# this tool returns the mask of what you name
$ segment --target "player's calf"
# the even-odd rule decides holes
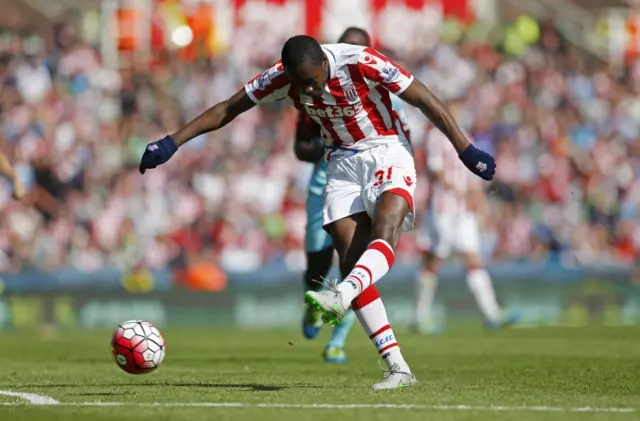
[[[415,296],[415,317],[414,324],[417,331],[423,333],[440,333],[444,327],[432,322],[432,310],[438,283],[437,273],[439,260],[433,253],[428,253],[424,256],[422,267],[417,274]]]
[[[414,377],[400,350],[398,343],[387,316],[386,310],[376,287],[372,285],[353,301],[352,307],[362,326],[387,366],[383,381],[374,385],[372,389],[387,389],[405,387],[412,385],[416,382]]]
[[[490,276],[486,270],[482,265],[481,260],[477,254],[473,253],[466,254],[467,271],[466,282],[475,300],[487,323],[491,325],[498,325],[500,322],[501,310],[497,300]]]
[[[391,192],[383,192],[375,208],[370,237],[372,240],[349,274],[338,288],[342,295],[343,303],[349,303],[365,290],[383,277],[392,268],[395,258],[395,251],[406,216],[410,209],[410,205],[404,197]]]

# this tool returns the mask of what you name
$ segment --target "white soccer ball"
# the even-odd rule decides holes
[[[166,347],[164,339],[157,327],[147,321],[139,320],[132,320],[121,323],[116,329],[111,339],[112,353],[117,365],[126,372],[132,374],[145,374],[153,371],[160,366],[165,357]]]

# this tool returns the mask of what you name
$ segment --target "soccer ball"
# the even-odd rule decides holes
[[[111,340],[112,353],[117,365],[126,372],[132,374],[145,374],[154,371],[162,362],[165,356],[165,341],[158,329],[152,324],[146,321],[140,320],[132,320],[121,323],[116,329]]]

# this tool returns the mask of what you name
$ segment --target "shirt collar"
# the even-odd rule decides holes
[[[334,54],[329,50],[324,47],[322,47],[323,50],[328,60],[329,64],[329,78],[332,78],[336,76],[336,60]]]

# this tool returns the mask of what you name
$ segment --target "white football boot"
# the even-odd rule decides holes
[[[388,371],[384,371],[383,376],[383,381],[375,384],[370,388],[373,390],[382,390],[404,388],[413,386],[417,384],[417,381],[414,375],[410,372],[400,371],[400,367],[398,364],[394,364]]]
[[[341,292],[336,287],[336,281],[332,281],[323,283],[327,289],[322,291],[309,291],[305,293],[304,300],[309,306],[323,313],[323,321],[330,324],[334,327],[338,325],[341,321],[349,307],[344,305]]]

